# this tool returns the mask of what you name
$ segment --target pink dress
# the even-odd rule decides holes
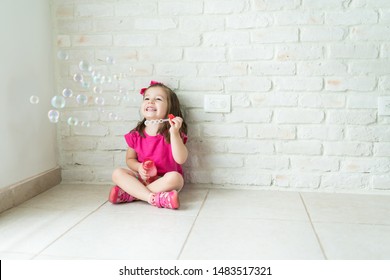
[[[173,160],[171,145],[165,141],[164,136],[159,134],[155,136],[151,136],[144,132],[145,138],[144,138],[136,131],[132,131],[124,136],[128,146],[136,152],[138,161],[141,162],[145,161],[147,158],[153,160],[157,168],[158,176],[163,176],[166,172],[176,171],[183,175],[183,171],[181,165],[176,163],[174,159]],[[187,136],[182,132],[182,137],[184,145],[187,141]]]

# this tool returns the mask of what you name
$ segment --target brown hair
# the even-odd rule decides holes
[[[156,83],[149,86],[146,90],[153,87],[160,87],[166,93],[168,106],[167,111],[165,118],[168,118],[168,114],[172,114],[175,116],[180,117],[184,120],[180,129],[180,134],[187,134],[187,125],[182,114],[179,100],[175,92],[168,87],[161,83]],[[156,133],[163,135],[167,143],[170,143],[170,137],[169,130],[170,126],[169,122],[164,122],[161,128]],[[145,118],[136,124],[138,125],[131,131],[138,131],[141,136],[145,138],[144,130],[146,126],[145,123]],[[144,97],[146,93],[145,90]]]

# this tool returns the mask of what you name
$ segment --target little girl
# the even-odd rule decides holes
[[[179,202],[178,193],[184,184],[183,173],[181,165],[186,161],[188,155],[188,151],[185,145],[187,138],[187,126],[183,118],[178,97],[170,88],[159,82],[151,81],[150,86],[142,89],[140,93],[143,95],[143,99],[140,110],[144,120],[139,122],[135,128],[125,135],[125,139],[129,147],[126,154],[126,164],[131,169],[118,168],[113,171],[112,179],[116,186],[112,187],[109,196],[109,201],[114,204],[139,200],[145,201],[154,206],[175,209],[179,208],[180,204]],[[157,178],[151,179],[142,164],[145,160],[153,160],[157,169]],[[145,121],[168,119],[168,121],[145,125]]]

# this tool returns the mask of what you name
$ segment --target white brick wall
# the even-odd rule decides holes
[[[189,127],[189,142],[190,156],[185,166],[186,181],[190,183],[219,184],[238,187],[312,189],[360,191],[377,189],[390,190],[390,133],[389,118],[377,115],[377,97],[387,95],[390,88],[390,0],[361,0],[357,1],[329,0],[178,0],[77,1],[52,0],[57,49],[69,52],[69,60],[57,62],[57,86],[59,94],[65,86],[72,88],[76,94],[83,93],[90,96],[88,105],[81,106],[71,99],[63,110],[59,127],[63,179],[67,182],[111,182],[110,174],[116,166],[124,166],[126,144],[122,136],[133,128],[140,117],[138,111],[140,101],[139,88],[146,86],[151,79],[162,81],[176,90],[183,104]],[[107,101],[100,109],[94,103],[93,82],[90,88],[83,88],[71,79],[81,58],[90,61],[97,70],[112,76],[112,83],[103,85],[103,96]],[[228,94],[232,96],[232,113],[205,113],[202,108],[204,94]],[[66,119],[69,115],[90,122],[90,126],[67,126]],[[108,66],[104,62],[106,56],[114,56],[116,64]]]

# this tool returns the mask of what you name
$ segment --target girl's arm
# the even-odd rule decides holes
[[[170,133],[170,137],[172,152],[173,157],[177,164],[183,164],[187,159],[188,155],[188,151],[184,143],[183,144],[183,140],[180,136],[180,129],[183,120],[179,117],[177,117],[169,121],[171,125],[171,127],[169,131]]]
[[[137,158],[137,154],[136,153],[132,148],[128,148],[126,155],[126,163],[127,165],[132,171],[137,172],[142,164],[138,162]]]

